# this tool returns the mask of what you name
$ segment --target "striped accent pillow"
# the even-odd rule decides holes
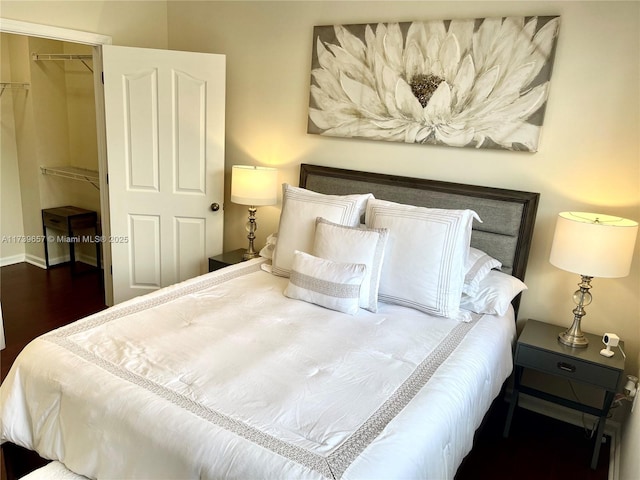
[[[295,251],[292,268],[284,295],[290,298],[301,300],[334,310],[353,315],[357,314],[359,307],[360,289],[366,273],[366,266],[362,264],[336,262],[319,258],[303,252]]]
[[[470,246],[473,219],[481,220],[473,210],[454,210],[419,207],[374,199],[368,202],[366,213],[366,226],[374,228],[387,228],[389,232],[379,289],[379,301],[402,305],[434,315],[468,321],[472,318],[467,311],[459,311],[465,275],[465,264]]]
[[[367,270],[360,293],[360,307],[377,313],[379,284],[388,233],[388,229],[369,229],[362,227],[351,227],[339,225],[318,217],[316,225],[316,235],[312,254],[318,257],[340,262],[360,263],[366,265]]]
[[[368,199],[373,198],[373,194],[337,195],[327,195],[296,187],[283,183],[283,205],[279,223],[278,238],[273,254],[272,263],[272,271],[275,275],[288,277],[290,272],[295,250],[311,253],[315,236],[316,218],[321,217],[338,224],[352,226],[357,226],[365,211]]]
[[[463,293],[473,297],[478,292],[480,283],[492,269],[500,269],[502,265],[501,262],[488,255],[484,252],[472,247],[469,250],[467,259],[465,265],[466,272],[463,289]]]

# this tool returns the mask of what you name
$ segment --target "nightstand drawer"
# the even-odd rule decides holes
[[[516,360],[516,364],[519,365],[582,382],[595,385],[613,391],[617,389],[621,373],[620,371],[600,366],[571,357],[565,356],[551,352],[530,347],[526,345],[519,345],[517,351]]]

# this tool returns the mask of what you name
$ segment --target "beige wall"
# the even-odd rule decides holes
[[[68,127],[68,160],[62,164],[98,171],[98,150],[95,101],[93,72],[79,60],[64,61],[65,73],[65,83],[64,88],[66,99],[66,109],[67,115],[65,119]],[[44,179],[57,185],[62,185],[68,193],[67,201],[57,198],[54,207],[69,203],[82,208],[97,211],[100,218],[101,209],[98,182],[92,183],[60,178],[51,178],[45,176]],[[63,53],[67,54],[92,55],[92,47],[78,44],[61,42]],[[95,257],[95,249],[92,245],[83,244],[78,246],[80,254]],[[93,63],[90,59],[85,63],[93,69]]]
[[[17,147],[15,133],[15,124],[13,112],[14,106],[14,101],[18,103],[24,102],[29,90],[20,89],[18,90],[5,90],[0,98],[0,126],[1,130],[0,147],[0,232],[2,238],[0,245],[0,263],[11,263],[25,256],[25,242],[15,241],[14,236],[20,237],[24,235],[22,208],[21,203],[17,200],[20,196]],[[0,71],[2,82],[14,81],[11,75],[10,52],[6,35],[0,35],[1,61]]]
[[[566,210],[598,211],[640,220],[639,100],[639,66],[640,4],[631,2],[223,2],[169,2],[169,45],[174,49],[227,54],[227,171],[233,163],[278,165],[282,181],[297,184],[299,163],[308,163],[541,192],[541,197],[527,278],[529,291],[524,294],[520,316],[569,326],[574,305],[571,298],[580,278],[549,265],[548,258],[557,213]],[[561,16],[561,25],[544,127],[538,153],[525,153],[426,146],[319,137],[306,133],[313,25],[536,14]],[[597,333],[615,332],[626,341],[629,367],[634,371],[640,342],[640,259],[638,246],[629,278],[593,280],[594,299],[583,322],[585,330]],[[226,202],[225,250],[244,246],[245,208]],[[264,207],[258,210],[258,245],[277,228],[278,208]]]
[[[114,44],[221,53],[227,55],[227,171],[233,163],[273,164],[281,168],[281,180],[296,184],[299,164],[303,162],[541,192],[541,199],[527,278],[528,289],[523,298],[520,315],[568,326],[573,306],[571,298],[579,277],[559,270],[547,263],[557,212],[565,210],[594,210],[640,220],[639,84],[640,4],[633,2],[499,2],[362,2],[242,2],[2,2],[1,16],[112,35]],[[561,14],[562,20],[545,121],[539,151],[534,154],[384,143],[380,142],[325,138],[306,134],[313,25],[515,15],[546,15]],[[626,342],[630,370],[637,370],[637,353],[640,348],[640,260],[637,247],[630,277],[622,279],[594,279],[594,300],[583,323],[585,329],[596,333],[617,332]],[[225,250],[244,246],[245,208],[225,202]],[[277,227],[278,207],[262,207],[258,213],[258,245]]]
[[[37,163],[38,153],[37,143],[33,140],[37,137],[34,116],[32,87],[20,102],[14,102],[13,114],[15,125],[15,137],[19,175],[16,179],[19,184],[19,197],[11,199],[13,203],[21,203],[23,214],[23,229],[24,235],[32,237],[42,235],[40,215],[41,202],[39,180],[40,174]],[[32,83],[31,73],[29,65],[29,38],[10,36],[8,40],[10,55],[12,77],[17,80]],[[43,249],[41,243],[25,243],[25,253],[27,257],[35,260],[43,257]],[[21,157],[25,161],[20,161]]]
[[[165,1],[126,1],[114,0],[78,1],[70,0],[66,1],[42,0],[29,1],[19,0],[2,0],[0,7],[0,16],[4,18],[83,31],[111,36],[114,45],[154,48],[168,48],[167,31],[167,9]]]

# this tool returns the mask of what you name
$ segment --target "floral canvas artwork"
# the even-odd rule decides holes
[[[461,147],[506,149],[537,152],[549,90],[550,80],[560,20],[558,16],[540,17],[519,17],[350,25],[320,26],[314,28],[308,132],[330,136]]]

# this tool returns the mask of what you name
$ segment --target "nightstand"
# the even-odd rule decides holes
[[[597,465],[606,419],[624,372],[624,358],[618,349],[613,357],[608,358],[598,354],[604,346],[600,336],[584,333],[590,342],[586,348],[571,348],[558,342],[558,334],[563,331],[563,327],[529,319],[517,341],[514,361],[515,367],[514,386],[506,421],[503,436],[508,437],[511,423],[520,392],[599,417],[591,465],[594,470]],[[604,390],[604,398],[601,407],[596,407],[554,395],[544,391],[532,388],[521,383],[524,369],[529,369],[591,385]]]
[[[209,273],[225,267],[239,263],[243,261],[243,255],[246,251],[246,249],[239,249],[224,253],[216,256],[209,257]]]

